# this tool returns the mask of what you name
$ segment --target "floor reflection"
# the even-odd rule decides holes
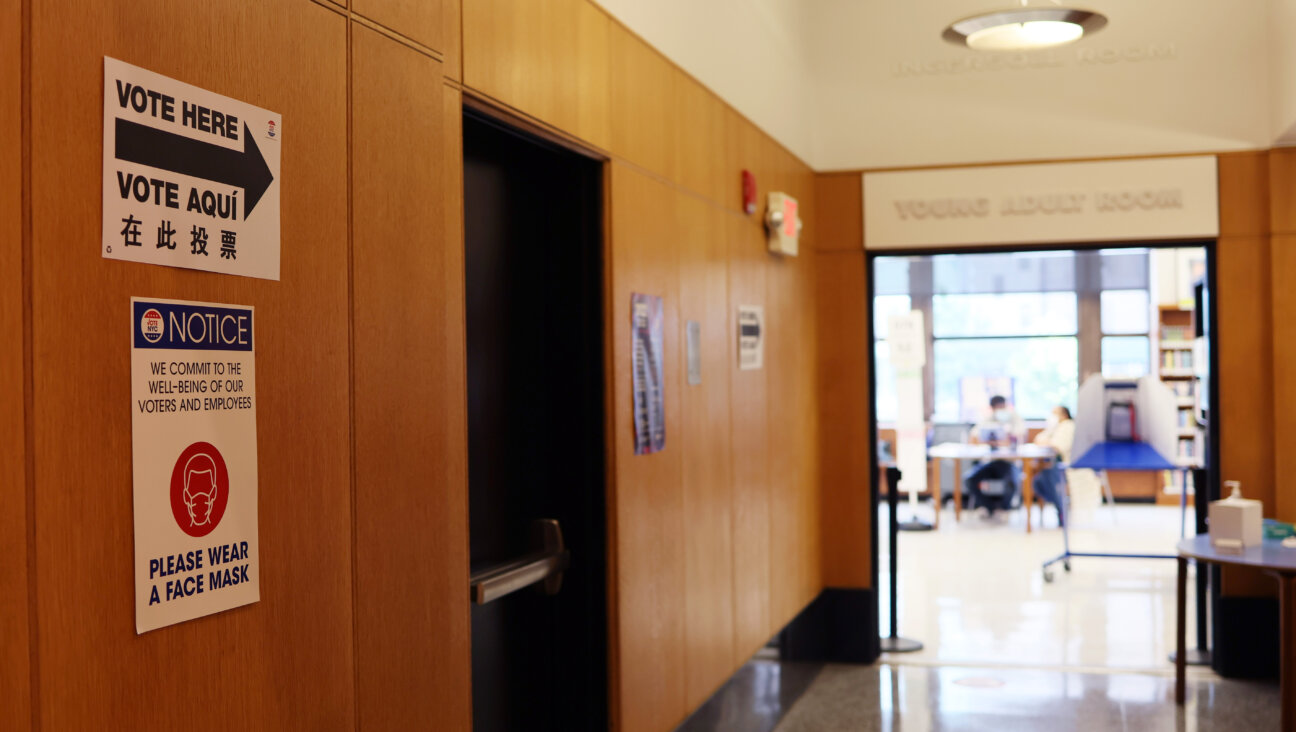
[[[998,668],[908,666],[881,664],[874,666],[827,666],[777,727],[777,732],[802,732],[826,730],[885,730],[889,731],[964,730],[968,732],[1142,730],[1179,730],[1187,732],[1208,732],[1228,730],[1278,730],[1280,706],[1277,684],[1202,678],[1190,679],[1188,703],[1181,709],[1173,705],[1173,679],[1167,676],[1123,673],[1089,673]]]

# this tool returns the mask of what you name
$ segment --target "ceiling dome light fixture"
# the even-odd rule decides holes
[[[972,16],[955,22],[945,29],[943,38],[952,43],[979,51],[1000,51],[1017,52],[1043,49],[1073,42],[1104,27],[1108,18],[1097,12],[1060,7],[1048,8],[1031,8],[1023,7]]]

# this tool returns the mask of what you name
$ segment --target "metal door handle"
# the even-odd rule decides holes
[[[556,594],[561,588],[563,572],[569,567],[570,553],[565,549],[559,522],[554,519],[539,519],[532,524],[532,543],[539,547],[538,551],[508,562],[472,574],[470,578],[470,596],[473,604],[485,604],[537,583],[543,582],[543,591],[548,595]]]

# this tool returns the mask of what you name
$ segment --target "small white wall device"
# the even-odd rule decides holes
[[[768,195],[768,203],[765,218],[768,240],[768,248],[770,252],[791,256],[797,256],[799,235],[802,228],[797,199],[780,192],[773,192]]]

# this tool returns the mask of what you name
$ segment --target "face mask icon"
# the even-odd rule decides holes
[[[221,523],[231,496],[228,468],[223,455],[213,444],[205,442],[195,442],[182,451],[173,466],[170,483],[169,500],[173,517],[179,529],[190,536],[201,537],[213,532]]]
[[[184,501],[187,508],[191,526],[202,526],[209,523],[217,497],[218,489],[216,478],[216,467],[212,457],[203,453],[199,453],[191,456],[184,468]]]

